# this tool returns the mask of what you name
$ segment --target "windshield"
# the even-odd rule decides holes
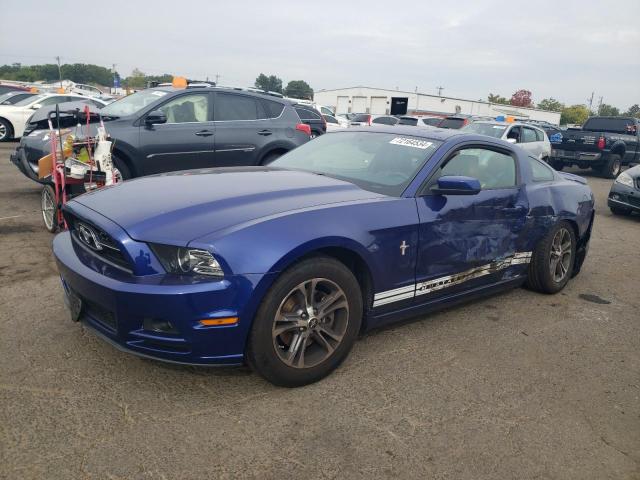
[[[506,129],[506,125],[501,125],[486,123],[472,123],[460,129],[468,133],[473,133],[498,138],[502,137]]]
[[[353,122],[368,122],[370,118],[370,115],[368,114],[355,114],[351,120]]]
[[[340,132],[323,135],[293,150],[274,161],[270,166],[291,169],[308,171],[325,175],[353,183],[366,190],[392,196],[400,196],[421,168],[443,142],[418,137],[374,132]]]
[[[101,113],[105,116],[113,116],[117,117],[131,115],[136,113],[147,106],[157,101],[167,95],[168,92],[160,90],[146,89],[122,98],[102,108]]]
[[[417,126],[418,120],[417,118],[409,117],[401,117],[398,124],[402,125]]]
[[[46,94],[39,94],[41,95],[30,96],[23,99],[15,103],[14,106],[24,106],[28,105],[32,103],[36,103],[40,101],[46,97]]]
[[[455,129],[459,129],[464,126],[466,122],[464,118],[453,118],[449,117],[451,118],[446,118],[439,123],[439,127],[444,128]]]

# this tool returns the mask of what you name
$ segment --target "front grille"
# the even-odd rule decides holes
[[[65,216],[74,241],[98,257],[132,274],[131,264],[127,260],[118,244],[108,233],[91,223],[65,212]],[[99,250],[92,245],[84,241],[81,237],[79,230],[80,225],[86,226],[94,233],[100,248]]]

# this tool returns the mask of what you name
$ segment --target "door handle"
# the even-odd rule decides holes
[[[203,130],[195,133],[196,136],[204,136],[202,137],[212,136],[214,133],[212,131],[208,130]]]
[[[263,136],[267,136],[272,134],[272,131],[268,130],[262,130],[256,133]]]
[[[519,205],[517,205],[513,207],[506,207],[502,209],[504,213],[511,214],[519,214],[524,213],[528,210],[525,206]]]

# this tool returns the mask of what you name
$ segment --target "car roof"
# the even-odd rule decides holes
[[[411,126],[403,126],[399,124],[395,126],[390,126],[382,125],[374,128],[370,127],[352,127],[343,131],[350,132],[386,133],[392,134],[403,135],[424,138],[435,140],[444,141],[452,137],[466,134],[458,130],[434,128],[426,128]]]
[[[164,91],[170,93],[175,93],[183,91],[206,91],[217,92],[238,93],[242,93],[273,101],[278,101],[285,104],[294,105],[300,105],[308,108],[309,107],[313,108],[313,106],[308,104],[302,104],[297,100],[285,98],[269,94],[269,93],[257,91],[249,89],[229,87],[223,87],[204,85],[199,85],[195,86],[189,86],[186,88],[178,88],[171,86],[162,86],[152,87],[149,89]]]
[[[509,122],[494,120],[496,121],[481,120],[477,121],[473,121],[472,123],[483,124],[507,126],[525,126],[542,130],[541,126],[534,124],[523,122]]]

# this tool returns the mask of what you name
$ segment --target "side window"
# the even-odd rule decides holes
[[[216,121],[256,120],[265,117],[259,109],[259,103],[253,98],[248,96],[222,93],[217,93],[214,108],[215,113],[214,117]]]
[[[325,107],[321,107],[321,113],[324,114],[329,115],[333,115],[333,113],[329,108]]]
[[[487,189],[508,188],[516,186],[516,170],[515,159],[510,155],[492,150],[481,148],[466,148],[458,151],[442,166],[436,174],[435,180],[441,176],[450,175],[466,176],[478,179],[483,190]]]
[[[301,120],[308,120],[306,121],[313,120],[320,120],[320,115],[317,113],[309,109],[298,107],[295,108]]]
[[[63,103],[67,101],[67,97],[61,96],[53,96],[43,99],[40,103],[39,101],[40,105],[45,106],[55,105],[57,103]]]
[[[323,115],[324,118],[327,123],[335,124],[339,124],[339,123],[336,118],[330,115]]]
[[[523,131],[522,140],[523,143],[536,142],[537,138],[536,131],[532,128],[527,127],[523,127]]]
[[[507,135],[507,139],[511,139],[511,138],[516,140],[516,143],[521,143],[522,141],[520,131],[520,127],[518,126],[513,126],[509,131]]]
[[[277,102],[263,99],[262,101],[264,108],[266,112],[266,118],[275,118],[279,117],[284,109],[284,104]]]
[[[209,120],[209,94],[193,94],[181,95],[170,100],[159,108],[167,117],[167,123],[184,123],[205,122]]]
[[[391,125],[391,123],[389,117],[379,117],[372,120],[372,123],[382,124],[387,125]]]
[[[538,160],[532,157],[526,157],[531,167],[533,180],[537,182],[544,181],[549,181],[554,180],[555,176],[553,172],[549,166]]]
[[[544,141],[544,132],[541,130],[536,129],[534,130],[536,134],[537,141]]]

